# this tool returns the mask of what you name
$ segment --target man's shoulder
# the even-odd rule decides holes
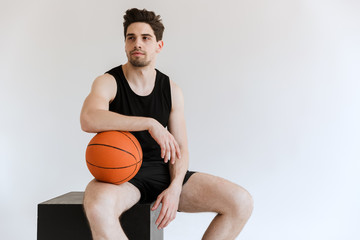
[[[111,89],[116,88],[116,82],[115,78],[111,74],[105,73],[104,74],[97,77],[96,78],[93,83],[93,87],[97,88],[106,89]]]
[[[171,96],[173,104],[174,105],[182,104],[184,100],[183,99],[183,95],[182,90],[178,84],[174,81],[170,79],[171,92]]]
[[[172,89],[173,90],[177,92],[182,92],[181,88],[174,80],[169,78],[169,82]]]

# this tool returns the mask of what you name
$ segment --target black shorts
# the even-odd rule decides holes
[[[170,179],[169,166],[163,162],[143,162],[141,167],[139,171],[129,182],[139,189],[141,196],[139,203],[151,203],[155,201],[159,194],[161,194],[170,184]],[[196,172],[191,171],[187,171],[183,182],[183,186],[187,182],[191,175]]]

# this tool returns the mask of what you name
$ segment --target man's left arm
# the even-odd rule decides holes
[[[169,119],[168,126],[168,131],[172,134],[179,145],[181,154],[181,159],[177,159],[175,152],[171,153],[171,158],[175,158],[175,163],[169,162],[169,166],[171,182],[169,187],[159,195],[152,209],[153,210],[157,209],[160,203],[162,203],[162,208],[156,223],[159,229],[165,227],[174,219],[175,219],[178,208],[180,195],[181,193],[183,180],[188,169],[189,158],[187,138],[186,127],[184,113],[184,98],[181,89],[173,82],[171,81],[172,108]]]

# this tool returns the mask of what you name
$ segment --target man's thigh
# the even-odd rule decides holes
[[[231,211],[234,206],[234,203],[238,202],[242,197],[242,195],[250,195],[245,189],[238,185],[220,177],[215,176],[205,173],[197,172],[190,177],[188,181],[184,185],[180,197],[179,206],[178,210],[182,212],[212,212],[223,213],[227,211]]]

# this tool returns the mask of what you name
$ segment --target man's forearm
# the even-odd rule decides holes
[[[150,122],[154,119],[143,117],[139,117],[122,115],[117,113],[105,110],[94,110],[81,114],[81,125],[82,129],[86,132],[91,132],[95,133],[99,132],[112,130],[129,131],[141,131],[148,130],[152,123]]]
[[[189,156],[188,151],[181,151],[181,159],[176,159],[175,163],[173,164],[169,163],[170,176],[171,180],[171,185],[183,186],[182,185],[183,181],[187,170],[188,170],[189,160]]]

